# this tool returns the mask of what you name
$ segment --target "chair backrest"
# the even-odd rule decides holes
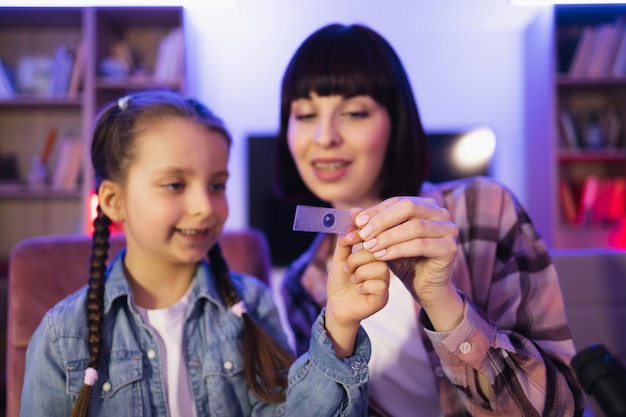
[[[559,276],[569,323],[576,349],[580,350],[596,343],[604,344],[614,356],[626,363],[626,251],[599,248],[595,249],[552,249],[550,253]]]
[[[550,253],[556,268],[561,285],[567,316],[575,347],[579,351],[596,343],[606,346],[610,353],[626,365],[626,251],[602,248],[587,248],[583,249],[552,249]],[[597,416],[605,415],[593,397],[589,401]]]
[[[24,375],[25,351],[32,335],[46,311],[63,298],[86,284],[91,246],[91,237],[87,235],[52,235],[31,238],[18,243],[12,250],[9,261],[9,272],[6,377],[6,417],[15,417],[19,416],[19,407]],[[220,238],[220,244],[224,256],[231,270],[255,276],[269,285],[271,268],[269,248],[266,237],[259,229],[247,229],[240,231],[225,231]],[[124,235],[113,235],[110,241],[109,260],[125,245]]]

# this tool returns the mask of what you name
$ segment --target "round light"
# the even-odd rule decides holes
[[[486,127],[482,127],[471,131],[459,138],[452,151],[452,156],[453,162],[458,169],[462,171],[470,171],[488,162],[495,152],[496,140],[495,134],[492,129]]]

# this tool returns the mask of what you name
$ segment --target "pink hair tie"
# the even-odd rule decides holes
[[[84,384],[91,386],[93,386],[98,379],[98,374],[97,370],[91,367],[88,367],[85,371],[84,380]]]
[[[242,300],[231,306],[231,311],[238,317],[242,317],[242,314],[247,312],[246,306],[244,302]]]

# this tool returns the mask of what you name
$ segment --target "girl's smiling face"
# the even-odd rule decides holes
[[[391,130],[389,114],[386,109],[369,96],[359,96],[348,98],[339,95],[321,96],[311,93],[310,98],[294,100],[291,105],[287,137],[289,148],[299,173],[307,187],[319,198],[330,203],[336,208],[368,207],[380,201],[380,189],[379,178],[385,158]]]
[[[169,118],[152,126],[136,138],[135,156],[129,168],[127,180],[123,186],[121,205],[128,250],[126,260],[127,266],[143,264],[177,264],[191,267],[207,256],[208,251],[218,239],[228,215],[228,207],[225,191],[228,174],[227,166],[229,153],[227,139],[220,133],[211,131],[198,123],[180,118]]]

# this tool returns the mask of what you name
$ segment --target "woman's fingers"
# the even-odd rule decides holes
[[[431,258],[445,256],[456,247],[456,239],[459,231],[451,221],[449,211],[438,206],[434,200],[416,197],[394,197],[359,213],[355,218],[355,222],[360,228],[349,233],[345,239],[351,242],[362,241],[365,249],[376,255],[376,259],[385,260],[394,259],[402,257],[411,257],[422,256]]]

